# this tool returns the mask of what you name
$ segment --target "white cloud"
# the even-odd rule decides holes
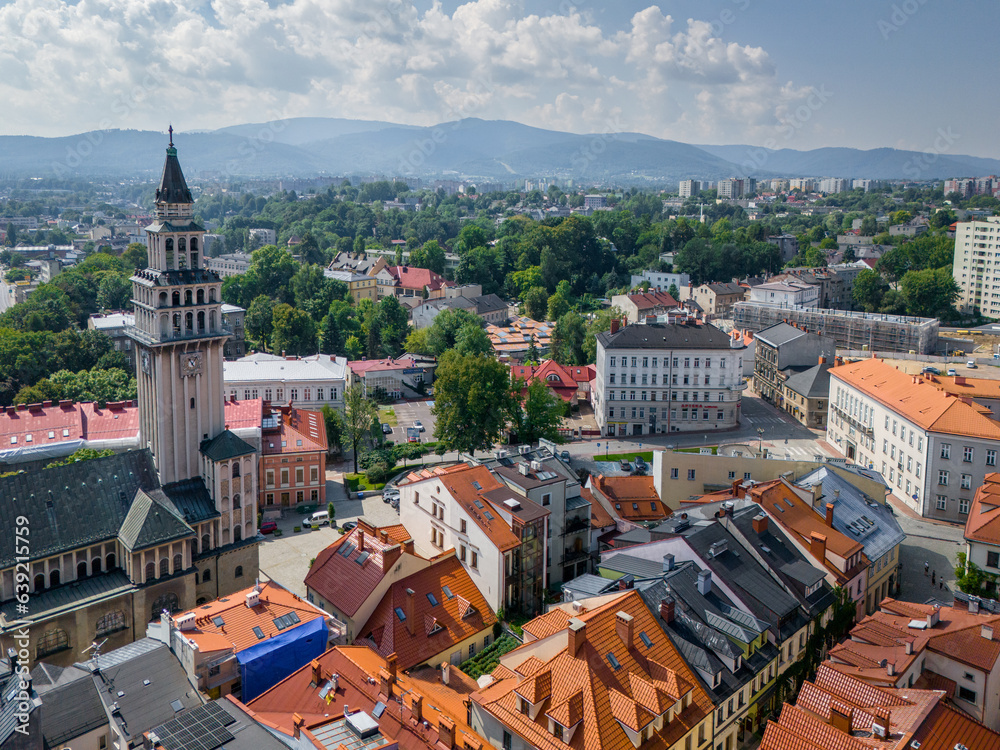
[[[622,129],[695,142],[765,140],[808,93],[806,88],[778,81],[774,64],[765,50],[721,38],[726,31],[704,20],[677,21],[654,6],[635,14],[627,31],[609,32],[567,4],[567,12],[526,16],[520,3],[507,0],[470,0],[449,14],[438,3],[421,11],[409,0],[214,0],[196,5],[178,0],[14,0],[0,8],[0,100],[5,101],[3,132],[60,135],[101,127],[162,129],[169,119],[179,128],[206,128],[292,116],[332,116],[427,124],[463,117],[519,120],[528,124],[582,132]]]

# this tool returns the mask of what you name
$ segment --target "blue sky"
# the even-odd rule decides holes
[[[1000,4],[956,0],[860,1],[714,0],[666,2],[575,0],[321,0],[80,0],[11,0],[0,4],[0,99],[5,102],[0,134],[65,135],[98,128],[161,128],[168,118],[180,129],[199,129],[297,116],[326,116],[427,124],[468,116],[515,120],[536,126],[578,132],[636,131],[693,143],[743,143],[801,150],[826,146],[933,148],[939,129],[959,135],[950,151],[999,158],[996,66],[990,61],[1000,17]]]

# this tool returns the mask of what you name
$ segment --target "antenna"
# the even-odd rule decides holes
[[[99,663],[100,654],[103,647],[107,642],[109,640],[106,638],[98,644],[95,640],[88,648],[81,651],[81,653],[85,654],[93,650],[93,658],[95,666],[95,672],[100,672]]]

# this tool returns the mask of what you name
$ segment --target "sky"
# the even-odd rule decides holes
[[[695,144],[750,144],[776,148],[810,149],[828,146],[883,147],[1000,157],[998,72],[990,57],[1000,23],[1000,3],[967,0],[699,0],[654,3],[644,0],[172,0],[8,0],[0,4],[0,134],[58,136],[111,128],[199,130],[300,116],[338,117],[426,125],[468,117],[512,120],[539,127],[581,133],[638,132]]]

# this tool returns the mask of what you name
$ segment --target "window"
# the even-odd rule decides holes
[[[951,448],[950,444],[942,443],[941,446],[940,457],[943,459],[950,459],[950,448]]]
[[[670,473],[670,478],[673,479],[678,479],[679,472],[679,468],[671,468]]]
[[[728,474],[728,479],[732,480],[735,479],[736,472],[734,471],[729,471]]]
[[[696,473],[695,469],[689,469],[687,473],[687,477],[689,481],[693,481],[695,478]]]
[[[475,551],[471,551],[471,560],[470,564],[473,569],[478,569],[478,553]]]
[[[944,486],[948,485],[949,476],[949,472],[946,470],[939,470],[938,484]]]
[[[968,514],[970,504],[969,500],[965,499],[959,499],[959,512],[962,514]]]
[[[546,506],[550,505],[551,501],[551,493],[547,493],[542,495],[542,506]]]
[[[616,382],[616,375],[612,372],[609,377],[609,384],[614,385]]]
[[[610,367],[615,367],[616,365],[616,357],[611,357],[610,360]]]
[[[57,628],[43,633],[36,643],[36,660],[43,657],[69,648],[68,636],[65,630]]]
[[[502,745],[503,750],[511,750],[512,746],[512,735],[507,730],[503,730]]]
[[[987,552],[987,556],[986,565],[989,567],[1000,568],[1000,552],[992,551]]]
[[[977,693],[963,686],[959,686],[958,693],[958,697],[962,700],[975,704],[977,701]]]
[[[466,558],[467,556],[466,552],[466,548],[464,545],[460,545],[460,559],[463,563],[466,562]]]
[[[921,477],[921,463],[917,462],[916,466],[915,475],[918,479]]]
[[[996,466],[996,450],[986,450],[986,465],[991,466]]]
[[[963,462],[968,463],[972,463],[974,456],[974,447],[964,446],[963,449]]]
[[[936,498],[936,506],[937,510],[947,510],[947,497],[939,494]]]
[[[961,474],[961,489],[971,489],[971,483],[972,479],[971,475]]]
[[[98,637],[126,629],[124,612],[117,610],[106,614],[99,619],[96,624],[96,634]]]

